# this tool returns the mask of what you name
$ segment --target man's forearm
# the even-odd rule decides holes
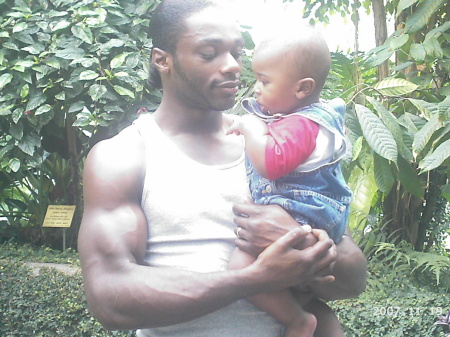
[[[112,330],[116,330],[159,327],[181,323],[203,316],[227,305],[238,299],[252,295],[257,292],[254,281],[248,271],[238,270],[230,272],[204,274],[200,274],[179,270],[132,265],[126,273],[115,273],[103,279],[96,279],[86,283],[86,292],[90,308],[105,328]]]

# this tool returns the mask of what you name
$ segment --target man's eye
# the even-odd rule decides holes
[[[216,54],[214,53],[202,53],[201,55],[203,59],[207,60],[211,60],[215,58],[216,56]]]
[[[244,54],[244,52],[241,48],[241,50],[239,50],[233,53],[232,54],[235,59],[241,58]]]

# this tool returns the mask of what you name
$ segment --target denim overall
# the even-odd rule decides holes
[[[247,173],[251,194],[256,203],[263,204],[277,204],[283,207],[299,224],[308,224],[313,228],[324,229],[336,243],[340,241],[347,225],[352,194],[343,177],[339,163],[346,151],[346,142],[344,134],[344,123],[345,103],[340,99],[334,99],[327,103],[321,102],[312,104],[286,116],[273,116],[264,114],[259,108],[255,99],[245,99],[242,104],[245,110],[256,115],[265,121],[269,122],[288,117],[294,114],[303,116],[317,123],[343,139],[342,147],[327,164],[322,165],[310,171],[302,172],[295,171],[275,180],[266,179],[259,175],[247,158],[246,163]]]

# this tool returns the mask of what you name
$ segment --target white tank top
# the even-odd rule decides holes
[[[249,195],[244,160],[244,150],[239,160],[225,165],[206,165],[196,162],[181,151],[163,132],[150,115],[142,115],[135,123],[144,140],[146,161],[146,168],[142,199],[142,207],[147,218],[149,235],[147,243],[146,262],[152,266],[178,268],[204,273],[227,270],[229,257],[234,248],[234,228],[232,204],[244,201]],[[244,337],[248,336],[269,337],[281,336],[282,327],[269,315],[261,311],[244,299],[225,308],[196,320],[174,326],[138,331],[136,336],[219,337]]]

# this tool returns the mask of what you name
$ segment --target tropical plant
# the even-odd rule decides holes
[[[50,202],[78,205],[74,223],[75,227],[79,224],[82,208],[80,170],[88,149],[100,139],[110,137],[129,124],[141,107],[151,110],[159,101],[159,93],[150,91],[146,86],[149,52],[152,42],[146,33],[151,13],[158,1],[90,0],[75,1],[69,0],[0,0],[0,166],[2,187],[8,197],[2,197],[0,204],[5,215],[0,220],[11,225],[12,221],[32,221],[31,225],[42,224],[42,213]],[[52,200],[49,195],[59,189],[59,200]],[[25,213],[36,216],[18,219],[16,215]],[[31,206],[40,204],[38,213]]]

